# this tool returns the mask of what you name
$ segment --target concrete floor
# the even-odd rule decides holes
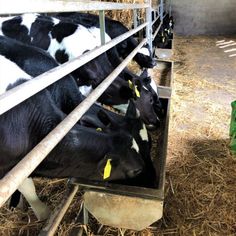
[[[225,49],[216,46],[217,40],[222,40],[225,38],[207,37],[175,37],[174,52],[173,60],[175,61],[173,91],[171,103],[171,115],[169,131],[168,154],[167,159],[166,174],[164,218],[159,223],[155,236],[167,234],[168,235],[212,235],[216,236],[227,235],[236,235],[236,226],[235,222],[236,216],[235,181],[236,183],[236,162],[230,153],[229,148],[229,126],[231,110],[230,103],[236,99],[236,57],[229,57],[229,54],[224,52]]]
[[[190,100],[188,110],[190,119],[194,121],[193,124],[194,126],[198,120],[202,122],[204,120],[210,122],[211,119],[218,116],[217,111],[224,110],[224,115],[227,115],[226,120],[222,121],[221,126],[224,138],[228,136],[228,132],[229,118],[231,110],[230,103],[234,100],[236,100],[236,57],[228,57],[236,52],[223,52],[236,47],[236,45],[231,47],[221,48],[215,43],[219,40],[224,40],[229,41],[233,38],[215,37],[192,37],[188,38],[176,37],[175,42],[175,56],[176,64],[175,68],[176,74],[176,79],[179,76],[184,78],[186,83],[190,85],[192,95],[186,99]],[[176,93],[181,92],[181,88],[177,88]],[[188,102],[185,100],[185,106],[188,106]],[[183,94],[186,88],[182,88]],[[190,91],[186,91],[186,95]],[[194,99],[196,101],[193,106]]]

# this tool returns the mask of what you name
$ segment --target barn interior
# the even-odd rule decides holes
[[[90,214],[88,225],[82,225],[76,217],[81,208],[81,204],[83,200],[83,192],[78,192],[57,230],[56,235],[75,235],[76,230],[83,228],[83,235],[131,236],[192,235],[236,235],[236,197],[235,192],[236,170],[236,157],[232,153],[229,146],[230,141],[229,130],[232,109],[231,104],[236,98],[236,44],[236,30],[233,26],[236,19],[235,11],[236,7],[233,0],[229,0],[218,2],[201,0],[196,2],[184,0],[171,0],[170,2],[175,23],[174,32],[171,49],[168,44],[168,57],[160,58],[156,67],[149,72],[158,85],[172,87],[170,110],[168,140],[165,168],[164,199],[163,217],[145,229],[138,231],[103,225]],[[44,221],[38,221],[33,212],[30,208],[24,211],[20,209],[9,209],[7,204],[0,208],[0,235],[38,235],[45,223]],[[61,200],[66,193],[67,179],[56,179],[50,180],[42,178],[36,178],[35,183],[38,195],[52,209],[59,205]],[[106,15],[120,21],[130,28],[133,15],[130,11],[107,11]],[[159,147],[157,143],[160,133],[152,134],[154,142],[152,152],[154,162]],[[132,3],[144,1],[126,0],[113,1],[115,2]],[[133,63],[128,66],[134,71],[138,72],[137,66]]]

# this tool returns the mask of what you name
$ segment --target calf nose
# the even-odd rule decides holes
[[[152,60],[152,65],[153,67],[157,65],[157,60],[155,59]]]
[[[127,176],[130,178],[136,177],[137,176],[141,173],[143,169],[142,168],[139,168],[135,169],[127,171]]]
[[[150,131],[153,131],[157,129],[159,127],[157,125],[149,124],[147,126],[146,124],[146,128]]]

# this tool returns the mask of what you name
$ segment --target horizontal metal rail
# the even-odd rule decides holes
[[[154,40],[161,27],[162,23],[161,21],[158,27],[152,37],[153,41]]]
[[[152,21],[152,25],[161,17],[159,16],[154,20]]]
[[[119,43],[137,32],[146,26],[149,23],[143,23],[143,24],[132,30],[120,36],[119,36],[102,46],[92,50],[84,54],[79,57],[69,61],[60,66],[53,69],[40,75],[35,78],[20,85],[6,92],[0,96],[0,115],[38,92],[60,79],[64,76],[98,56]]]
[[[48,221],[48,223],[40,232],[39,236],[53,236],[55,233],[61,221],[69,207],[75,195],[78,191],[79,190],[79,186],[77,185],[73,185],[69,187],[71,187],[63,198],[60,203],[56,208],[53,213],[50,217]]]
[[[147,41],[147,39],[143,39],[140,44],[136,47],[110,75],[82,102],[60,123],[37,145],[10,171],[0,180],[0,207],[4,204],[7,199],[11,196],[22,182],[26,178],[30,175],[45,158],[50,152],[61,140],[77,122],[82,116],[89,108],[101,95],[106,89],[114,80],[121,72],[135,55],[138,51]]]
[[[62,0],[22,0],[18,1],[14,0],[0,0],[0,15],[13,14],[27,13],[34,12],[42,13],[49,12],[47,13],[59,12],[82,11],[89,11],[94,10],[92,11],[103,10],[113,10],[134,9],[141,9],[149,7],[149,3],[138,4],[118,3],[106,2],[94,1],[72,0],[60,1]]]

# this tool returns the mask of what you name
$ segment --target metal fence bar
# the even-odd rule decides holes
[[[160,17],[161,16],[159,16],[154,20],[152,22],[152,27],[153,25]]]
[[[144,23],[136,28],[120,36],[119,36],[102,46],[92,50],[84,54],[79,57],[67,62],[62,65],[40,75],[35,78],[20,85],[6,92],[0,96],[0,115],[38,92],[43,89],[55,82],[61,78],[99,55],[132,35],[140,30],[145,27],[149,23]]]
[[[99,13],[99,17],[100,31],[101,45],[104,45],[106,43],[105,40],[105,14],[104,10],[100,10]]]
[[[172,0],[169,0],[169,16],[172,16]]]
[[[161,0],[160,5],[160,17],[162,23],[163,21],[163,17],[164,7],[163,3],[164,5],[163,0]]]
[[[153,51],[152,48],[152,21],[151,6],[151,0],[147,0],[149,4],[149,6],[150,7],[146,8],[146,21],[148,24],[146,28],[146,35],[148,44],[151,52]]]
[[[100,96],[121,72],[135,55],[138,51],[148,40],[144,39],[142,41],[107,78],[81,103],[60,123],[37,145],[10,171],[0,180],[0,207],[4,204],[6,200],[10,197],[22,182],[25,178],[29,176],[35,169],[45,158],[50,152],[61,140],[77,122],[82,116],[89,108]]]
[[[133,22],[134,28],[137,28],[138,24],[137,17],[137,9],[134,9],[133,12]]]
[[[156,36],[159,31],[162,24],[162,23],[161,21],[158,27],[152,37],[153,41],[154,40]]]
[[[61,221],[69,207],[75,195],[79,189],[79,186],[77,185],[72,185],[68,192],[66,194],[61,201],[59,205],[54,211],[47,222],[49,223],[40,231],[40,232],[39,236],[53,236],[55,233]]]
[[[8,0],[6,3],[6,0],[0,0],[0,14],[13,14],[26,13],[35,12],[42,13],[49,12],[47,13],[59,12],[82,11],[88,11],[107,10],[111,10],[134,9],[140,9],[149,7],[149,4],[143,3],[145,4],[140,4],[117,3],[107,2],[93,1],[71,0],[64,1],[58,0],[23,0],[19,1],[13,0]]]

